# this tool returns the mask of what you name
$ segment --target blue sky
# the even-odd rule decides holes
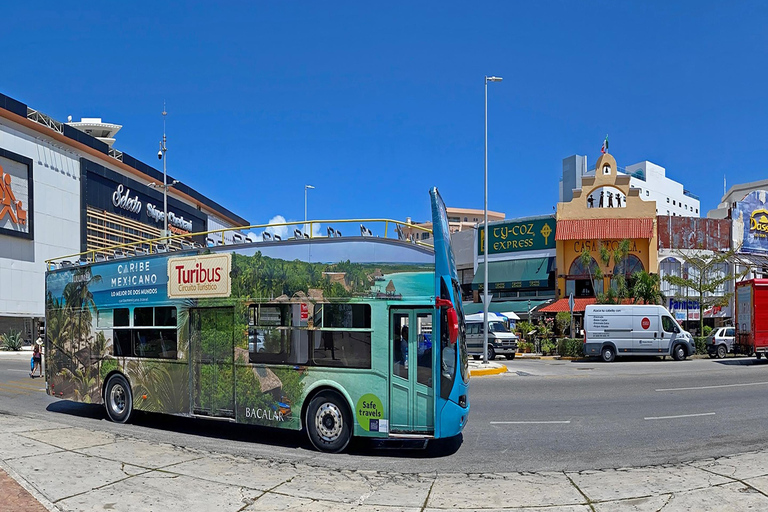
[[[57,119],[95,117],[123,125],[114,146],[160,169],[156,155],[162,131],[163,100],[167,102],[168,174],[186,183],[254,223],[265,223],[278,214],[290,220],[303,220],[305,183],[317,187],[309,192],[309,218],[374,217],[425,220],[430,216],[428,189],[437,185],[449,206],[483,208],[484,75],[499,75],[505,81],[489,85],[489,208],[514,217],[552,212],[557,200],[562,158],[585,153],[594,165],[605,134],[620,167],[647,159],[667,169],[667,175],[701,198],[702,214],[718,205],[725,175],[729,185],[766,178],[768,50],[768,2],[442,2],[204,2],[103,4],[97,9],[62,9],[54,3],[15,2],[4,7],[5,24],[0,39],[5,50],[1,91]]]

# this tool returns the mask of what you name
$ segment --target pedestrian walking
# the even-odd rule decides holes
[[[34,345],[33,350],[33,367],[30,373],[30,377],[34,378],[34,374],[36,369],[38,370],[38,376],[42,377],[42,367],[41,363],[42,359],[41,348],[43,343],[42,338],[38,337]]]

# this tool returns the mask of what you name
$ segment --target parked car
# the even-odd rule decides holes
[[[715,328],[706,339],[706,344],[708,355],[712,358],[725,358],[728,353],[734,353],[735,327],[721,327],[719,328]]]
[[[489,315],[488,348],[488,359],[491,360],[495,359],[496,355],[503,355],[509,360],[514,359],[518,346],[518,337],[507,328],[505,324],[494,316]],[[466,337],[468,354],[473,356],[476,360],[483,356],[483,323],[482,319],[478,320],[468,318],[466,322]],[[469,315],[473,317],[476,315]]]

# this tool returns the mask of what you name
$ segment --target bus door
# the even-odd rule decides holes
[[[395,433],[432,433],[434,429],[433,353],[432,346],[433,309],[390,309],[390,432]]]
[[[234,308],[192,308],[190,312],[190,346],[192,367],[191,374],[191,402],[193,406],[193,413],[211,416],[234,417],[234,367],[233,363],[234,343]]]

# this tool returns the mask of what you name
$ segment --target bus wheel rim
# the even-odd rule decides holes
[[[332,442],[340,437],[343,427],[343,419],[342,412],[336,404],[330,403],[325,403],[319,408],[315,418],[315,426],[320,438],[327,442]]]
[[[119,415],[123,413],[126,406],[126,402],[125,391],[121,385],[115,385],[110,392],[110,407],[115,414]]]

